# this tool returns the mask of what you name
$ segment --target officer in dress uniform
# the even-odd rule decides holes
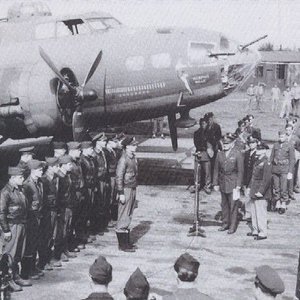
[[[127,282],[124,289],[124,295],[126,296],[126,300],[147,300],[149,294],[150,286],[144,274],[143,274],[139,268],[137,268],[130,277]]]
[[[61,267],[62,265],[60,261],[55,261],[52,256],[52,248],[54,245],[54,251],[56,251],[57,245],[57,235],[56,235],[58,228],[58,177],[59,167],[58,163],[58,158],[52,157],[46,157],[45,160],[48,166],[46,171],[42,179],[44,189],[45,199],[46,204],[50,212],[50,223],[49,232],[46,238],[49,240],[46,243],[47,249],[47,253],[44,269],[49,271],[55,267]]]
[[[59,213],[62,223],[62,229],[60,226],[60,231],[56,233],[59,235],[58,239],[60,243],[57,248],[57,252],[55,254],[55,259],[60,260],[60,258],[63,262],[67,262],[70,258],[74,258],[77,256],[74,254],[69,252],[69,245],[72,235],[72,227],[71,227],[73,215],[74,201],[74,191],[75,189],[71,177],[72,163],[73,161],[71,156],[67,155],[64,155],[59,158],[60,169],[59,172],[58,193]]]
[[[285,290],[284,282],[283,282],[278,273],[274,269],[267,265],[262,265],[256,269],[255,286],[255,300],[269,300],[274,299],[278,296],[276,295],[282,294]]]
[[[245,152],[244,157],[244,170],[243,183],[245,195],[247,199],[246,198],[245,205],[245,214],[244,219],[247,220],[252,217],[251,216],[251,211],[249,194],[250,192],[250,184],[252,176],[253,168],[256,158],[256,151],[258,143],[258,139],[251,137],[253,136],[248,136],[247,141],[247,142],[249,149]]]
[[[38,160],[32,160],[28,162],[28,166],[30,170],[30,174],[28,178],[24,181],[24,193],[28,201],[28,205],[27,234],[25,252],[24,256],[22,260],[22,268],[21,277],[24,279],[31,279],[36,280],[45,274],[41,270],[37,268],[36,263],[37,252],[42,238],[41,233],[41,223],[43,203],[44,198],[43,185],[41,181],[41,178],[43,174],[44,163]]]
[[[95,207],[95,193],[96,185],[97,177],[96,179],[97,171],[95,161],[93,157],[94,150],[93,149],[93,145],[91,141],[85,141],[81,143],[82,154],[80,159],[84,181],[84,186],[85,200],[82,207],[81,212],[82,212],[80,217],[81,221],[82,221],[80,225],[83,230],[85,234],[87,243],[92,243],[96,238],[95,233],[96,235],[96,226],[97,220],[95,220],[94,215],[92,211]],[[88,227],[87,229],[88,221],[90,224],[89,232],[88,231]],[[92,234],[89,236],[89,233]]]
[[[177,274],[178,280],[178,288],[170,295],[163,296],[163,300],[192,300],[196,299],[201,300],[212,300],[213,298],[200,292],[195,285],[195,281],[198,275],[198,270],[200,265],[199,261],[192,256],[188,253],[184,253],[177,259],[174,265],[174,268]]]
[[[96,197],[98,197],[98,206],[97,210],[98,216],[98,226],[102,234],[109,221],[109,204],[107,196],[107,190],[106,185],[108,173],[107,166],[107,162],[106,155],[104,149],[106,145],[107,138],[103,132],[98,134],[93,138],[93,142],[95,146],[94,148],[96,155],[97,177],[97,193]]]
[[[134,248],[130,245],[129,236],[130,236],[130,232],[129,228],[131,221],[135,205],[136,198],[137,176],[137,161],[135,155],[137,144],[134,137],[127,137],[121,142],[124,148],[123,153],[118,163],[116,174],[116,185],[119,197],[119,204],[118,219],[116,227],[116,232],[119,244],[119,249],[123,251],[130,252],[135,252]]]
[[[0,193],[0,223],[2,232],[1,236],[2,254],[8,253],[12,259],[12,266],[13,276],[9,283],[10,287],[13,292],[21,291],[22,290],[21,286],[31,286],[31,281],[22,279],[19,275],[18,263],[22,260],[25,250],[27,214],[28,202],[23,192],[22,186],[24,179],[24,170],[18,167],[9,167],[8,169],[9,181],[3,188]]]
[[[92,282],[92,287],[93,291],[86,300],[113,300],[113,298],[108,292],[108,284],[111,282],[112,278],[112,268],[111,264],[108,263],[105,257],[101,256],[99,256],[94,262],[91,266],[89,270],[89,274],[91,278]]]
[[[26,147],[19,149],[20,156],[21,154],[20,160],[17,166],[23,169],[24,169],[24,176],[25,180],[29,175],[30,173],[30,169],[28,167],[28,162],[33,159],[33,155],[34,147],[32,146],[30,147]]]
[[[250,184],[250,202],[252,222],[252,231],[246,235],[250,236],[254,236],[254,239],[258,240],[262,240],[267,238],[267,200],[271,198],[271,166],[266,155],[266,152],[269,147],[262,143],[257,147],[256,154],[256,159],[254,163],[251,181]]]
[[[291,180],[293,177],[293,170],[295,162],[295,150],[293,145],[287,141],[287,137],[284,130],[280,130],[278,133],[279,138],[278,142],[275,143],[271,153],[270,161],[272,165],[273,194],[273,200],[274,198],[273,208],[276,202],[276,208],[280,214],[285,213],[286,209],[286,203],[288,199],[287,180]]]
[[[70,173],[71,177],[72,183],[74,187],[72,196],[74,200],[73,214],[71,226],[72,238],[70,242],[69,249],[70,252],[79,252],[80,250],[85,248],[86,237],[80,225],[80,216],[82,204],[84,201],[84,183],[83,174],[80,161],[81,150],[81,146],[79,142],[68,142],[67,145],[69,154],[72,158],[72,168]]]
[[[213,184],[216,191],[220,190],[221,194],[221,201],[223,224],[219,229],[219,231],[223,231],[228,230],[227,234],[232,234],[236,231],[238,223],[238,217],[237,219],[238,209],[238,196],[242,182],[243,174],[243,159],[241,154],[234,149],[233,148],[234,137],[230,134],[226,134],[222,140],[223,146],[223,151],[218,152],[215,165]]]

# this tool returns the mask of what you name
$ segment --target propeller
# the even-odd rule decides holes
[[[80,140],[84,138],[86,131],[85,124],[84,115],[82,111],[82,104],[87,101],[92,101],[97,100],[98,96],[96,91],[92,89],[86,90],[85,87],[94,74],[98,67],[101,61],[102,57],[102,50],[100,50],[94,61],[91,66],[82,84],[80,85],[75,85],[65,78],[62,74],[57,68],[45,51],[39,46],[39,52],[41,57],[50,68],[55,74],[62,83],[68,88],[69,92],[65,93],[64,97],[68,100],[63,110],[65,111],[65,115],[62,116],[66,119],[70,114],[71,109],[72,121],[72,126],[73,136],[74,140]],[[69,125],[70,122],[65,122]]]

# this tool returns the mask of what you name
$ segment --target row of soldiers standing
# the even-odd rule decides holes
[[[121,134],[108,140],[104,133],[100,133],[91,141],[65,143],[61,142],[53,142],[54,157],[46,157],[44,161],[33,159],[33,147],[20,149],[21,157],[19,164],[8,169],[9,180],[0,193],[0,222],[2,233],[2,252],[10,255],[12,259],[13,277],[10,281],[10,286],[13,291],[21,291],[22,287],[32,285],[31,280],[36,280],[43,276],[45,270],[61,267],[63,262],[76,257],[75,253],[85,248],[85,244],[94,242],[97,234],[103,235],[107,227],[115,227],[119,243],[119,249],[128,252],[136,251],[129,241],[129,227],[135,203],[135,197],[137,168],[135,156],[136,144],[135,139]],[[117,193],[119,197],[120,207],[118,206]]]

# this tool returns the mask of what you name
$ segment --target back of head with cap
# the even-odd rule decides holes
[[[148,299],[149,292],[150,288],[149,284],[145,276],[141,271],[138,267],[130,277],[125,286],[124,291],[125,296],[129,299],[144,300]]]
[[[112,279],[112,268],[111,264],[108,263],[105,257],[101,256],[99,256],[94,262],[91,266],[89,270],[89,273],[94,282],[98,284],[107,285]]]
[[[192,256],[188,253],[184,253],[177,259],[174,265],[174,268],[178,275],[178,278],[182,281],[187,281],[189,282],[194,281],[198,274],[198,270],[200,265],[199,261]]]

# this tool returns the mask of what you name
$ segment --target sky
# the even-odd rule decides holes
[[[209,30],[213,30],[222,32],[228,36],[244,44],[268,33],[268,37],[264,42],[271,42],[277,49],[280,45],[294,49],[300,48],[300,0],[51,0],[45,1],[49,6],[54,15],[70,14],[97,10],[101,10],[109,12],[125,24],[134,27],[146,27],[150,26],[163,27],[169,26],[184,27],[201,27]],[[4,18],[8,7],[15,1],[9,0],[0,0],[0,16]]]

